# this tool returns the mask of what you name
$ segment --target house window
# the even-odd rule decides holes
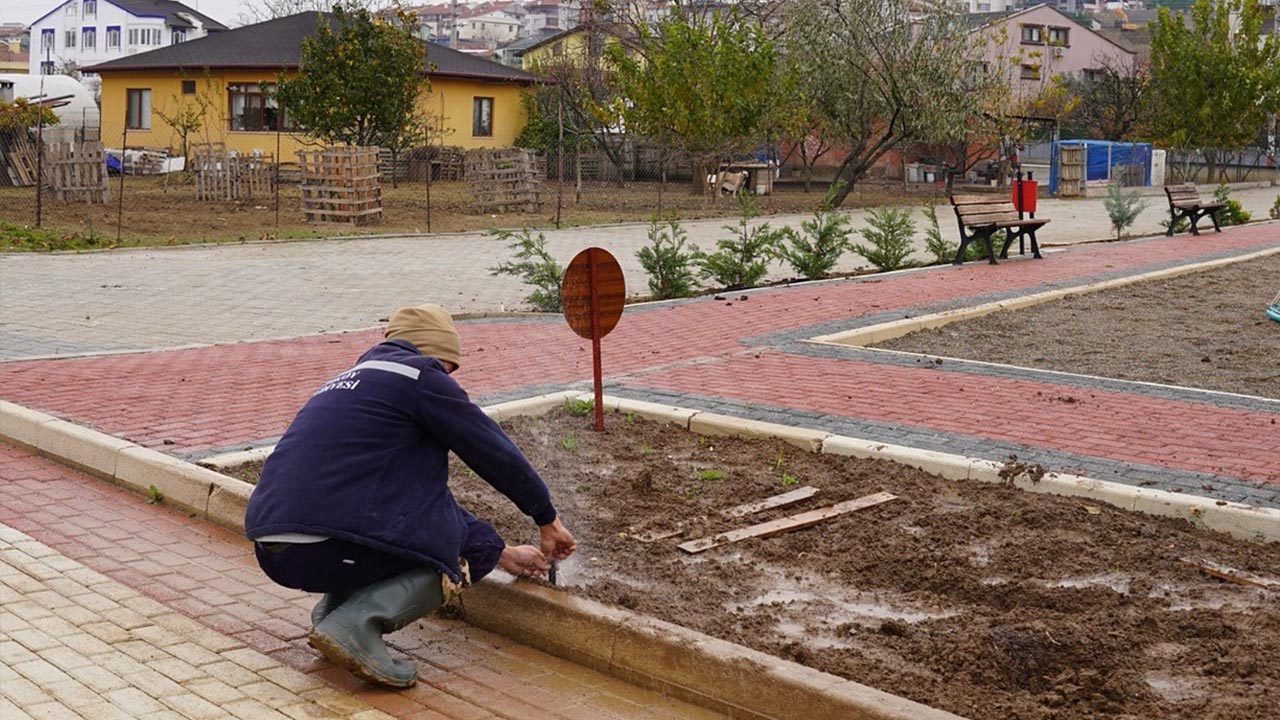
[[[121,38],[121,31],[119,26],[108,26],[106,30],[106,45],[107,49],[119,49]]]
[[[1069,29],[1064,27],[1050,27],[1048,30],[1048,43],[1052,45],[1065,46],[1069,45]]]
[[[181,93],[184,95],[191,95],[195,94],[195,80],[181,80]]]
[[[1041,76],[1040,66],[1037,64],[1023,64],[1021,67],[1021,71],[1020,78],[1028,80],[1039,80]]]
[[[84,0],[83,5],[83,17],[96,17],[96,0]]]
[[[152,45],[159,46],[161,43],[162,31],[159,29],[143,28],[130,28],[128,40],[130,46],[143,45]]]
[[[264,131],[291,130],[294,126],[291,118],[278,107],[274,92],[275,84],[240,83],[228,85],[230,117],[230,129],[234,131]]]
[[[146,130],[150,129],[151,103],[151,89],[127,89],[127,110],[126,125],[127,129],[133,129]]]
[[[173,30],[171,37],[171,44],[177,44],[183,42],[185,39],[185,30]]]
[[[50,75],[55,74],[55,64],[51,61],[42,61],[40,66],[41,74],[46,75]]]
[[[1021,42],[1025,44],[1041,44],[1044,42],[1043,37],[1043,26],[1039,25],[1021,25]]]
[[[76,45],[76,32],[73,30],[67,30],[64,34],[64,47],[69,48],[74,48]]]
[[[493,97],[473,97],[473,137],[492,137],[492,119]]]
[[[92,48],[96,48],[96,28],[84,28],[82,31],[82,48],[88,49]]]
[[[43,29],[41,32],[41,41],[40,48],[42,52],[54,50],[55,41],[55,29]]]
[[[67,4],[65,14],[72,17],[76,17],[77,12],[76,2],[71,2]]]

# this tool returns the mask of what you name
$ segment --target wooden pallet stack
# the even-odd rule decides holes
[[[381,148],[379,152],[379,170],[385,182],[403,181],[409,178],[410,172],[410,149],[404,149],[394,154],[390,148]]]
[[[25,130],[12,133],[0,132],[0,186],[30,187],[36,184],[36,166],[37,156],[36,145],[30,141]]]
[[[379,168],[379,149],[375,147],[342,147],[317,150],[301,150],[297,152],[302,170],[301,196],[306,222],[348,223],[362,225],[378,223],[382,217],[381,188]]]
[[[465,151],[459,146],[442,146],[438,150],[435,162],[438,169],[434,179],[452,181],[462,180],[465,176]]]
[[[276,169],[273,155],[257,153],[250,155],[243,155],[226,149],[223,143],[197,143],[192,146],[196,193],[199,201],[223,201],[242,200],[270,196],[274,190]]]
[[[102,142],[62,142],[45,145],[44,176],[56,200],[63,202],[75,202],[91,204],[106,204],[109,196],[105,151]]]
[[[507,212],[511,211],[536,212],[540,209],[540,179],[545,169],[540,170],[538,159],[533,151],[518,148],[470,150],[466,154],[466,176],[476,203],[482,212]]]

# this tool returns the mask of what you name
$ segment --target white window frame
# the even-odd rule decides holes
[[[64,31],[64,48],[76,48],[76,39],[77,31],[73,29]]]
[[[96,49],[96,27],[91,28],[83,28],[81,32],[81,45],[82,49]]]
[[[473,116],[472,137],[493,137],[494,126],[493,117],[494,98],[490,96],[473,96]],[[487,106],[487,114],[485,109]]]
[[[127,88],[126,93],[126,129],[131,130],[150,130],[151,102],[151,88]]]
[[[105,46],[106,49],[119,49],[121,46],[121,28],[114,26],[109,26],[106,31]],[[114,38],[114,44],[112,41]]]
[[[96,0],[83,0],[83,17],[97,17],[96,6]]]

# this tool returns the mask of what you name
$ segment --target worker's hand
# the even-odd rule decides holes
[[[545,576],[550,568],[550,562],[539,548],[530,545],[512,546],[507,545],[499,556],[498,564],[502,569],[514,575]]]
[[[576,548],[576,543],[572,534],[568,531],[557,517],[553,522],[539,527],[541,549],[544,554],[556,560],[563,560],[570,556]]]

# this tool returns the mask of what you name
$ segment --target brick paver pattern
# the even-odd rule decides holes
[[[0,442],[0,715],[4,720],[32,718],[86,718],[90,720],[185,718],[196,720],[231,717],[253,720],[320,718],[439,720],[526,720],[711,719],[721,715],[649,692],[459,622],[430,618],[389,637],[393,648],[420,663],[419,685],[401,692],[374,689],[331,665],[306,645],[310,608],[317,596],[277,587],[259,572],[248,541]]]
[[[604,343],[604,365],[611,388],[634,396],[684,394],[695,407],[707,396],[732,402],[818,412],[826,419],[881,423],[911,433],[931,433],[945,450],[949,438],[976,436],[986,444],[965,452],[1003,461],[1012,442],[1052,453],[1050,469],[1069,470],[1062,457],[1084,457],[1139,468],[1156,482],[1198,474],[1187,487],[1228,499],[1279,505],[1280,457],[1257,439],[1274,434],[1280,400],[1257,399],[1246,408],[1208,392],[1165,396],[1134,383],[1092,388],[1048,374],[1019,379],[953,369],[941,373],[929,362],[910,367],[860,356],[820,358],[804,353],[797,341],[810,336],[923,313],[931,307],[971,305],[995,293],[1023,294],[1209,259],[1280,248],[1280,225],[1264,223],[1200,237],[1186,236],[1071,248],[1035,261],[977,264],[772,289],[632,308]],[[376,329],[275,341],[53,361],[21,361],[0,364],[0,384],[7,399],[80,422],[158,449],[187,456],[264,442],[280,435],[296,410],[322,380],[342,370],[380,337]],[[590,346],[556,318],[460,321],[465,358],[457,378],[476,398],[500,399],[582,384],[590,375]],[[1067,395],[1081,402],[1056,402]]]

